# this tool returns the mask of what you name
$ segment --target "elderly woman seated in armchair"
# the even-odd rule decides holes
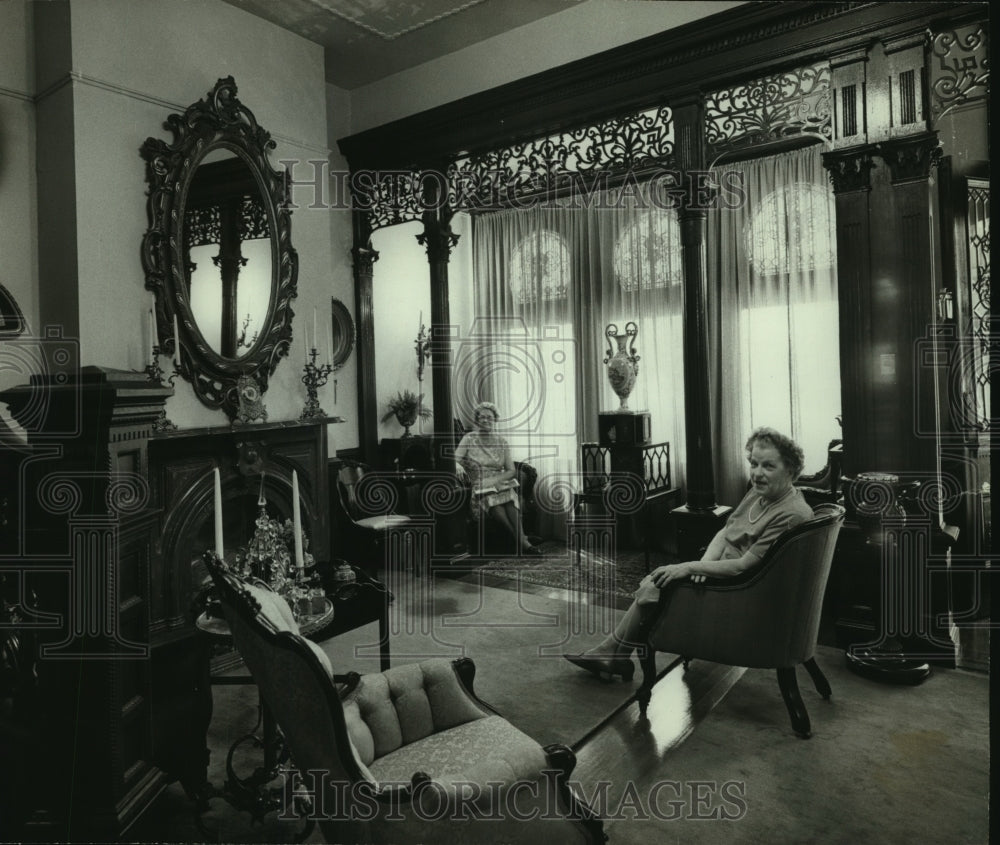
[[[632,678],[635,667],[630,657],[635,649],[644,644],[646,631],[658,611],[659,592],[675,581],[686,580],[699,583],[708,578],[734,578],[759,564],[766,551],[782,533],[813,516],[813,512],[793,483],[801,473],[804,461],[802,449],[790,438],[770,428],[759,428],[751,434],[745,446],[750,472],[751,486],[724,526],[714,537],[699,560],[658,567],[644,578],[635,594],[635,600],[612,633],[587,653],[563,655],[569,661],[603,679],[617,675],[626,681]]]
[[[474,429],[465,434],[456,449],[455,458],[459,472],[466,475],[470,483],[472,516],[477,520],[486,517],[493,520],[516,541],[521,552],[532,555],[541,555],[540,550],[532,544],[523,531],[520,511],[521,505],[515,468],[508,442],[494,431],[500,412],[492,402],[480,402],[473,411]]]

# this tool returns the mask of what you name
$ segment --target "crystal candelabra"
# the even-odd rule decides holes
[[[311,347],[308,359],[303,368],[304,373],[301,379],[306,388],[308,398],[303,411],[298,420],[303,421],[326,417],[326,412],[320,407],[317,392],[319,388],[325,385],[333,368],[329,363],[316,366],[317,351],[316,347]]]
[[[159,364],[159,358],[162,353],[159,344],[154,344],[152,348],[151,362],[146,366],[145,371],[150,382],[162,385],[164,373]],[[177,426],[167,418],[165,409],[161,409],[158,417],[153,424],[154,431],[161,431],[176,430]],[[175,378],[181,373],[174,359],[173,364],[173,371],[167,380],[172,388]]]

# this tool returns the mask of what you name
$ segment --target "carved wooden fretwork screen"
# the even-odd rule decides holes
[[[473,211],[501,208],[532,198],[555,198],[574,193],[592,193],[627,175],[645,178],[653,172],[664,174],[674,165],[674,129],[671,108],[663,106],[599,122],[554,135],[459,158],[449,172],[452,207]]]
[[[218,244],[221,238],[221,206],[217,203],[212,205],[191,207],[185,210],[185,229],[188,247]],[[240,198],[236,206],[239,241],[265,238],[269,237],[267,215],[260,197],[246,196]]]
[[[372,229],[421,219],[430,198],[439,203],[445,198],[451,211],[486,211],[575,194],[591,194],[627,178],[642,180],[655,176],[659,181],[658,190],[668,192],[679,187],[681,175],[676,168],[674,122],[671,106],[662,105],[498,148],[456,157],[444,173],[428,170],[378,172],[356,183],[356,198],[369,216]],[[796,137],[813,137],[828,142],[832,139],[833,102],[829,62],[817,62],[715,91],[705,97],[705,145],[714,155],[766,145]]]
[[[989,59],[987,34],[985,24],[979,23],[955,29],[946,29],[930,34],[930,53],[928,65],[931,119],[936,124],[944,114],[956,107],[977,102],[987,98],[989,93]]]
[[[368,214],[372,230],[420,219],[431,201],[438,202],[444,197],[451,211],[486,211],[570,195],[595,193],[623,178],[646,179],[655,174],[660,179],[659,190],[668,191],[680,185],[674,159],[674,128],[671,108],[660,106],[593,123],[582,127],[455,159],[443,174],[432,170],[375,172],[355,182],[355,199]]]
[[[705,142],[713,154],[767,144],[797,136],[812,136],[829,142],[832,137],[832,119],[831,74],[829,63],[821,62],[762,77],[711,93],[705,99]]]

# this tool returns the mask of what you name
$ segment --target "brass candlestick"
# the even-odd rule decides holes
[[[316,347],[311,347],[309,355],[309,359],[303,367],[304,373],[301,379],[307,390],[307,402],[299,418],[300,421],[326,417],[326,412],[320,407],[318,399],[318,389],[326,384],[333,367],[329,363],[316,366],[316,360],[318,353]]]
[[[160,367],[158,359],[162,353],[158,344],[153,344],[151,362],[146,366],[145,371],[150,382],[162,385],[164,373]],[[161,409],[160,413],[152,425],[153,431],[164,431],[177,430],[177,426],[167,418],[165,409]],[[168,383],[173,386],[174,380],[180,372],[175,363],[173,372],[168,379]]]

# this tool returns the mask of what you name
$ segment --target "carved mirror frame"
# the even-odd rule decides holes
[[[183,114],[171,114],[164,125],[175,135],[173,144],[150,136],[140,148],[147,165],[149,227],[142,241],[142,259],[146,288],[155,293],[157,342],[162,353],[173,356],[182,375],[191,382],[196,395],[206,406],[222,409],[232,421],[239,413],[238,381],[244,377],[254,378],[262,394],[280,358],[287,355],[291,340],[292,300],[297,294],[298,257],[290,241],[289,183],[286,172],[273,170],[266,154],[276,146],[269,133],[258,125],[252,112],[237,99],[237,85],[231,76],[219,80],[205,98],[189,106]],[[247,353],[238,358],[223,357],[207,343],[192,312],[186,283],[187,261],[185,254],[185,207],[197,167],[209,152],[220,149],[230,151],[247,165],[257,183],[263,202],[271,245],[271,299],[257,340]],[[180,350],[175,350],[174,319],[176,315]]]

